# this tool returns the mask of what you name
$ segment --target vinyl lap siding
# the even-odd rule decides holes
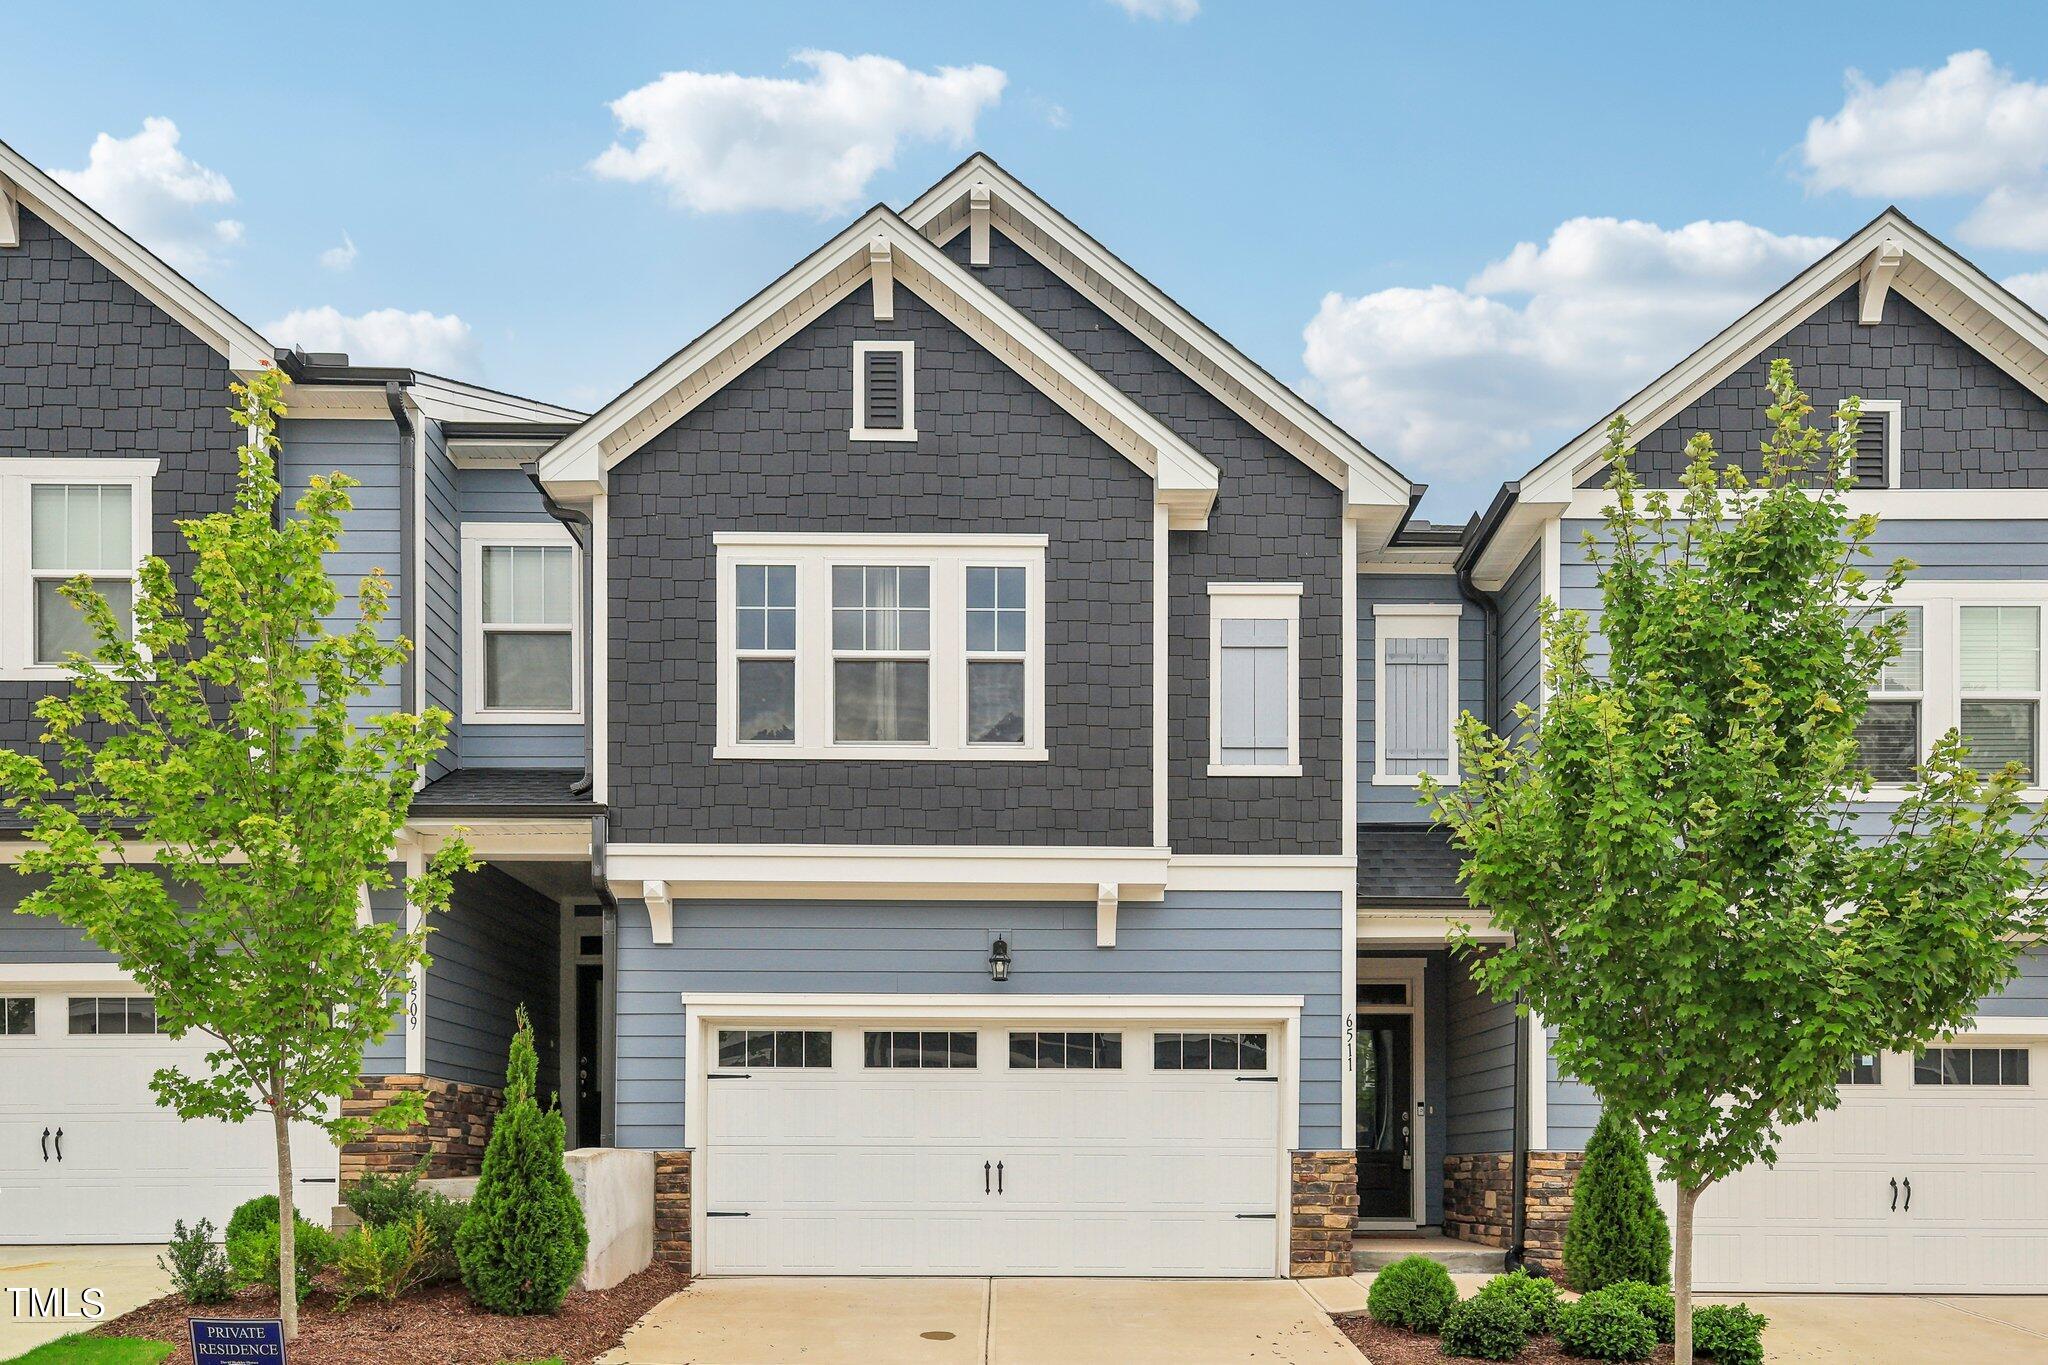
[[[423,597],[417,613],[421,638],[418,644],[424,670],[426,705],[446,711],[452,719],[447,745],[429,765],[428,780],[436,779],[461,766],[461,643],[459,519],[455,470],[449,457],[443,426],[430,420],[426,426],[424,556],[421,571]]]
[[[1448,1003],[1449,1074],[1447,1151],[1448,1155],[1509,1151],[1513,1137],[1516,1015],[1511,1002],[1495,1002],[1474,983],[1466,960],[1452,959],[1449,970]]]
[[[1517,704],[1527,705],[1532,711],[1539,708],[1542,678],[1541,639],[1538,609],[1542,596],[1541,545],[1532,548],[1498,593],[1498,673],[1500,714],[1491,722],[1503,731],[1512,725]]]
[[[426,1071],[432,1077],[502,1087],[516,1007],[525,1004],[542,1045],[541,1074],[557,1075],[552,1057],[557,1031],[558,910],[554,903],[498,869],[489,866],[458,877],[448,911],[431,922],[426,997]]]
[[[617,932],[616,1141],[621,1147],[666,1148],[682,1145],[685,1067],[683,997],[691,991],[1005,995],[1300,995],[1306,998],[1302,1019],[1301,1145],[1320,1149],[1340,1145],[1341,908],[1338,898],[1308,893],[1178,893],[1159,904],[1127,903],[1120,910],[1117,947],[1097,948],[1093,905],[692,902],[676,914],[674,944],[654,946],[643,903],[623,902]],[[991,983],[986,964],[991,938],[1006,933],[1018,966],[1009,984]]]
[[[1410,785],[1378,785],[1373,782],[1377,743],[1377,640],[1373,607],[1379,603],[1460,605],[1458,653],[1460,709],[1477,714],[1484,710],[1485,627],[1477,611],[1461,603],[1454,578],[1448,575],[1364,574],[1358,576],[1358,730],[1360,750],[1358,772],[1358,819],[1362,822],[1412,824],[1429,822],[1428,813],[1418,804],[1416,789]]]

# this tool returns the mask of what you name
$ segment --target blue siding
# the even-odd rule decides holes
[[[445,435],[440,423],[426,423],[424,554],[421,568],[422,596],[418,613],[420,664],[424,671],[426,705],[446,711],[451,718],[447,746],[429,766],[428,780],[436,779],[461,766],[461,647],[459,514],[455,470],[447,452]]]
[[[489,866],[458,877],[448,910],[433,921],[428,946],[432,961],[427,973],[425,1064],[430,1076],[488,1086],[502,1086],[517,1006],[526,1005],[541,1047],[540,1075],[552,1078],[559,1074],[554,1058],[559,982],[559,911],[555,903],[496,868]]]
[[[2032,947],[2021,955],[2016,974],[2001,993],[1986,997],[1979,1003],[1979,1017],[1994,1018],[2048,1018],[2048,947]]]
[[[1303,995],[1300,1145],[1317,1149],[1343,1146],[1339,1125],[1342,905],[1337,897],[1307,893],[1178,893],[1163,903],[1126,903],[1120,910],[1117,947],[1095,947],[1093,905],[690,902],[676,907],[674,944],[654,946],[644,904],[624,901],[617,934],[616,1141],[621,1147],[666,1148],[682,1145],[685,1077],[683,996],[692,991],[966,994],[1070,994],[1076,997],[1167,994]],[[1018,966],[1008,985],[990,982],[985,960],[996,932],[1008,933]]]
[[[512,767],[582,769],[587,759],[584,725],[570,723],[537,725],[472,724],[461,727],[460,766],[471,768]],[[552,523],[531,481],[518,469],[454,469],[453,478],[454,516],[459,523]],[[442,602],[455,643],[454,654],[460,670],[460,581]],[[455,715],[460,715],[460,678],[450,680]],[[584,639],[590,640],[586,613]]]
[[[0,965],[19,964],[106,963],[112,957],[80,931],[50,918],[17,914],[14,907],[44,879],[27,876],[10,867],[0,866]]]
[[[382,639],[398,638],[401,594],[412,589],[403,576],[405,549],[401,530],[402,480],[402,443],[395,423],[388,420],[287,420],[282,424],[279,475],[286,504],[296,503],[315,476],[344,471],[361,485],[349,491],[354,509],[343,515],[341,545],[325,561],[341,595],[329,628],[346,631],[360,621],[359,583],[365,576],[380,569],[393,585],[390,609],[378,633]],[[369,696],[352,704],[351,713],[358,721],[404,708],[401,670],[393,668]]]
[[[1494,1001],[1473,982],[1468,959],[1452,958],[1449,968],[1448,1023],[1449,1069],[1447,1152],[1453,1155],[1510,1151],[1513,1135],[1516,1015],[1512,1003]]]
[[[1374,606],[1380,603],[1461,603],[1455,578],[1449,575],[1374,574],[1358,575],[1358,729],[1360,750],[1358,767],[1359,821],[1410,824],[1429,821],[1429,815],[1418,804],[1414,786],[1398,785],[1376,786],[1372,780],[1376,749],[1376,644]],[[1484,710],[1484,622],[1476,608],[1463,603],[1460,618],[1458,649],[1460,709],[1477,714]]]
[[[1584,1149],[1600,1116],[1600,1102],[1596,1092],[1590,1086],[1561,1075],[1554,1051],[1546,1050],[1546,1075],[1547,1132],[1541,1149],[1559,1151],[1579,1151]],[[1547,1032],[1553,1044],[1558,1031],[1552,1026]]]
[[[1519,567],[1509,577],[1497,597],[1499,609],[1498,646],[1500,653],[1498,671],[1500,715],[1492,719],[1496,728],[1505,729],[1510,725],[1517,703],[1526,705],[1533,711],[1539,707],[1542,672],[1540,625],[1538,609],[1542,596],[1541,545],[1533,546]]]
[[[371,1076],[405,1072],[407,1022],[404,1012],[400,1010],[385,1036],[366,1045],[362,1066],[362,1075]],[[373,922],[402,930],[404,918],[404,901],[402,889],[395,887],[371,892],[371,912]]]

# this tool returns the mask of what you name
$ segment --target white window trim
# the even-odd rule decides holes
[[[1373,785],[1418,787],[1422,776],[1388,771],[1385,738],[1387,730],[1386,642],[1391,639],[1448,638],[1448,725],[1447,736],[1449,772],[1435,779],[1444,786],[1455,786],[1460,782],[1455,727],[1463,711],[1460,701],[1460,638],[1462,605],[1433,603],[1382,603],[1374,605],[1374,762]]]
[[[1206,775],[1237,777],[1298,777],[1303,774],[1300,759],[1300,601],[1303,589],[1300,583],[1211,583],[1206,587],[1209,599],[1209,745]],[[1287,624],[1287,761],[1283,764],[1229,764],[1222,762],[1222,663],[1221,622],[1230,619],[1283,619]]]
[[[463,709],[461,722],[466,725],[581,724],[584,714],[585,622],[582,554],[573,537],[559,522],[467,523],[462,524]],[[482,563],[485,547],[532,546],[566,547],[571,550],[571,662],[573,707],[563,710],[493,709],[486,705],[484,630],[482,618]]]
[[[1047,762],[1044,718],[1046,535],[961,534],[721,532],[714,535],[717,557],[717,732],[714,760]],[[852,565],[929,567],[931,614],[929,650],[931,716],[927,743],[838,743],[832,733],[834,658],[831,624],[831,568]],[[1011,567],[1025,569],[1028,613],[1025,677],[1025,735],[1021,745],[969,744],[966,738],[965,570],[970,567]],[[797,573],[796,734],[793,743],[742,743],[736,739],[738,680],[736,569],[740,564],[795,565]]]
[[[152,551],[152,483],[161,463],[155,459],[68,457],[64,458],[0,458],[0,680],[59,680],[69,675],[64,665],[36,663],[34,656],[34,601],[30,533],[30,487],[39,483],[125,484],[131,488],[131,545],[135,553],[135,574]]]
[[[856,341],[853,346],[853,419],[849,439],[868,441],[907,441],[916,439],[915,414],[914,344],[907,341]],[[897,428],[871,428],[866,425],[866,359],[869,353],[894,350],[902,355],[903,400],[902,405],[904,424]]]
[[[2029,606],[2041,611],[2043,672],[2048,675],[2048,583],[1957,580],[1907,583],[1894,594],[1893,606],[1916,606],[1922,609],[1924,662],[1922,681],[1918,761],[1924,761],[1932,738],[1959,728],[1963,695],[1960,685],[1960,609],[1964,606]],[[2029,802],[2048,800],[2048,782],[2044,782],[2043,750],[2048,747],[2048,686],[2029,692],[1972,693],[1971,700],[2035,700],[2037,707],[2034,785],[2021,794]],[[1891,803],[1904,798],[1908,784],[1875,784],[1862,801]],[[1900,698],[1910,694],[1871,692],[1871,699]]]
[[[1880,412],[1887,415],[1886,433],[1887,437],[1887,481],[1884,489],[1863,489],[1862,492],[1894,492],[1900,490],[1902,469],[1901,450],[1901,431],[1903,416],[1903,401],[1896,399],[1882,399],[1862,398],[1860,405],[1862,413]],[[1838,420],[1835,428],[1839,431],[1843,424]]]

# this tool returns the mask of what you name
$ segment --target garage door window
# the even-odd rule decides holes
[[[829,1031],[774,1029],[770,1030],[721,1030],[719,1034],[719,1066],[724,1067],[768,1068],[831,1067],[831,1035]]]
[[[1842,1072],[1838,1085],[1843,1086],[1881,1085],[1881,1057],[1877,1054],[1858,1054]]]
[[[1012,1069],[1061,1070],[1084,1069],[1107,1070],[1122,1069],[1122,1040],[1120,1033],[1067,1032],[1048,1031],[1044,1032],[1014,1032],[1009,1035],[1009,1064]]]
[[[0,1036],[32,1036],[35,1032],[35,1000],[31,997],[7,997],[0,1000]]]
[[[133,997],[73,997],[69,999],[69,1032],[73,1035],[151,1035],[158,1031],[153,997]]]
[[[1187,1070],[1260,1072],[1267,1070],[1267,1035],[1263,1033],[1161,1033],[1155,1035],[1154,1070]]]
[[[977,1035],[972,1032],[908,1031],[868,1031],[864,1036],[865,1065],[872,1069],[974,1069],[977,1065]]]
[[[2029,1052],[2023,1048],[1932,1048],[1915,1057],[1914,1085],[2026,1086],[2029,1082]]]

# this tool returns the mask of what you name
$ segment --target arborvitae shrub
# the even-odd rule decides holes
[[[1670,1283],[1671,1240],[1667,1221],[1657,1201],[1647,1161],[1633,1122],[1610,1111],[1603,1113],[1589,1143],[1573,1191],[1573,1202],[1562,1247],[1565,1276],[1572,1288],[1583,1294],[1626,1279],[1661,1285]]]

